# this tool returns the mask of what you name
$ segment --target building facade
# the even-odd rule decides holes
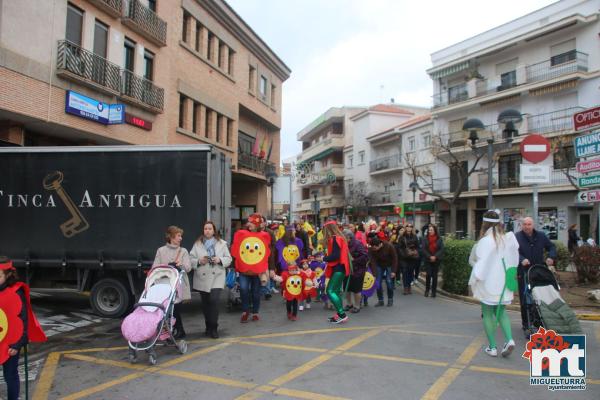
[[[427,71],[433,82],[434,91],[432,113],[434,134],[447,146],[437,157],[443,161],[435,164],[435,179],[430,190],[450,194],[459,184],[448,167],[449,158],[459,159],[464,170],[472,169],[475,158],[474,151],[485,151],[488,139],[494,139],[493,169],[488,170],[488,160],[484,156],[469,178],[458,206],[457,231],[474,236],[479,229],[483,212],[487,209],[486,202],[488,178],[492,180],[494,207],[501,209],[504,222],[509,230],[520,230],[520,218],[533,213],[532,186],[520,184],[520,165],[523,161],[518,146],[528,133],[542,134],[551,141],[554,150],[562,144],[568,147],[575,135],[572,116],[576,112],[600,104],[600,48],[598,44],[600,25],[598,2],[565,0],[553,4],[432,54],[432,67]],[[577,223],[583,238],[588,237],[591,224],[591,204],[576,203],[576,190],[562,171],[563,166],[574,167],[576,160],[570,148],[564,158],[553,152],[548,161],[551,166],[550,183],[539,185],[539,210],[536,226],[547,233],[550,238],[566,242],[568,225]],[[504,133],[497,121],[500,113],[507,109],[518,110],[522,116],[517,135]],[[479,134],[473,151],[469,133],[462,130],[464,121],[476,117],[487,127]],[[441,225],[447,225],[449,214],[445,205],[440,203],[439,214]]]
[[[268,209],[267,175],[278,169],[281,121],[282,85],[292,71],[223,0],[45,0],[0,1],[0,143],[4,145],[32,146],[53,145],[166,144],[210,144],[232,159],[232,216],[237,222],[254,211],[266,213]]]

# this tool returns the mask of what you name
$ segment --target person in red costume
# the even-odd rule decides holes
[[[305,283],[304,295],[304,299],[299,306],[299,311],[303,311],[304,308],[309,309],[311,308],[311,303],[312,299],[317,297],[316,285],[316,273],[310,268],[308,259],[301,260],[301,269],[300,273]]]
[[[285,299],[288,319],[295,322],[297,319],[298,307],[299,301],[302,301],[304,297],[304,291],[305,285],[303,277],[300,273],[298,266],[294,263],[288,265],[287,270],[282,272],[280,277],[275,276],[275,280],[282,283],[281,285],[282,295]]]
[[[20,383],[18,368],[20,350],[30,342],[43,342],[47,339],[31,308],[28,285],[18,281],[17,271],[10,260],[4,256],[0,256],[0,362],[3,368],[4,379],[7,385],[7,400],[15,400],[19,399]]]

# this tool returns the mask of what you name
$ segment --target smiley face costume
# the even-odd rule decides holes
[[[244,230],[240,230],[235,234],[231,249],[231,253],[235,260],[236,271],[243,274],[252,275],[257,275],[266,272],[268,268],[268,263],[270,252],[271,237],[269,233],[265,232],[252,232]]]

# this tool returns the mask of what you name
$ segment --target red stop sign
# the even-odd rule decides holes
[[[520,147],[520,151],[523,158],[528,161],[532,163],[538,163],[543,161],[549,156],[550,152],[550,142],[546,138],[541,135],[537,134],[530,134],[521,142]]]

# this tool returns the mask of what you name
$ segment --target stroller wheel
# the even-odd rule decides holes
[[[156,354],[152,353],[150,354],[149,355],[149,363],[152,365],[156,365],[157,363],[157,358]]]
[[[180,340],[178,344],[177,345],[178,349],[181,354],[185,354],[187,352],[188,348],[187,342],[184,340]]]
[[[135,351],[130,350],[128,357],[129,362],[133,364],[137,363],[137,355]]]

